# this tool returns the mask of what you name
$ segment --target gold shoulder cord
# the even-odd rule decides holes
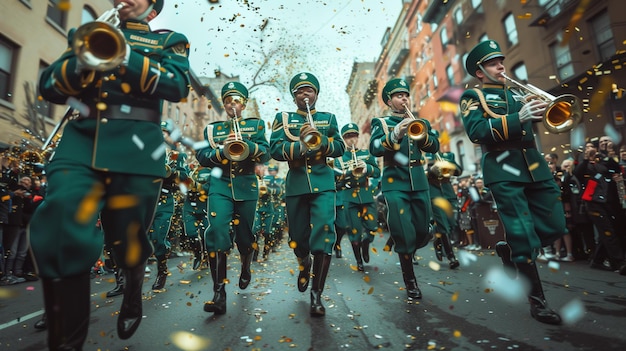
[[[503,118],[507,115],[499,115],[495,113],[489,108],[487,104],[483,93],[480,89],[476,88],[472,89],[477,93],[481,105],[485,111],[488,115],[494,118]],[[508,111],[508,98],[507,100],[507,113]]]
[[[289,126],[288,128],[289,122],[289,113],[285,112],[282,112],[282,117],[283,129],[285,133],[285,134],[290,141],[294,142],[299,140],[299,138],[295,136],[289,131]]]
[[[387,136],[389,132],[389,129],[387,124],[384,118],[379,118],[380,122],[381,122],[382,128],[385,134],[385,136]]]
[[[207,138],[210,145],[213,149],[216,149],[218,147],[214,140],[213,133],[214,126],[212,125],[208,125],[207,128]]]

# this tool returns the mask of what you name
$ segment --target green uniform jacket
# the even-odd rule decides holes
[[[397,116],[388,116],[384,117],[373,118],[371,125],[372,131],[369,148],[370,153],[374,156],[379,157],[383,157],[384,163],[381,179],[381,192],[394,190],[407,191],[415,191],[428,190],[429,188],[424,168],[425,161],[423,151],[434,153],[439,150],[439,142],[436,135],[431,129],[430,124],[427,120],[423,120],[426,124],[428,128],[428,135],[424,140],[414,141],[407,136],[399,140],[399,144],[395,144],[391,139],[391,130],[404,118]]]
[[[60,58],[49,66],[42,74],[39,81],[40,93],[44,99],[57,104],[65,104],[68,97],[75,97],[90,110],[89,115],[96,118],[81,118],[68,122],[64,129],[62,138],[56,150],[53,161],[63,161],[78,162],[94,169],[116,172],[160,176],[165,176],[163,138],[159,121],[139,121],[132,118],[139,109],[154,111],[160,117],[162,99],[177,102],[187,97],[189,90],[188,41],[183,34],[172,32],[163,33],[151,32],[146,22],[129,21],[121,23],[121,28],[131,49],[127,64],[106,72],[82,71],[78,66],[78,61],[71,47],[74,30],[68,36],[69,47]],[[115,105],[130,119],[105,119]],[[87,112],[80,108],[81,113]]]
[[[361,161],[365,162],[366,168],[363,175],[359,176],[354,175],[348,165],[351,164],[354,157],[352,151],[347,150],[341,158],[335,159],[337,167],[346,171],[343,175],[342,181],[344,190],[341,194],[344,203],[354,203],[365,204],[374,202],[374,188],[370,186],[369,178],[379,178],[381,172],[377,160],[366,150],[355,150],[356,158]]]
[[[306,112],[300,111],[293,113],[283,112],[276,115],[273,123],[270,141],[270,151],[272,158],[278,161],[288,161],[290,169],[286,177],[286,196],[290,196],[322,192],[324,191],[335,190],[334,171],[326,162],[326,157],[338,157],[344,154],[345,144],[340,134],[335,114],[312,110],[311,115],[318,130],[322,136],[321,147],[317,150],[302,150],[299,141],[300,128],[307,122]]]
[[[211,194],[216,192],[230,197],[236,201],[257,200],[259,196],[258,191],[258,179],[254,172],[255,164],[267,162],[270,157],[267,151],[269,146],[265,136],[265,129],[263,120],[256,118],[249,118],[245,119],[236,119],[244,141],[249,149],[249,156],[241,161],[232,161],[225,157],[222,144],[232,131],[233,120],[213,122],[204,129],[204,137],[209,143],[208,147],[198,150],[196,156],[201,166],[213,168],[212,175],[216,174],[216,168],[221,170],[221,176],[211,180]]]
[[[484,84],[480,96],[476,89],[466,90],[459,101],[464,125],[469,139],[474,143],[483,145],[487,148],[497,148],[502,150],[483,152],[482,165],[484,180],[486,185],[502,181],[510,181],[528,183],[550,179],[553,177],[547,164],[536,147],[528,147],[528,145],[534,145],[535,141],[531,123],[529,122],[522,124],[519,120],[519,113],[510,111],[520,111],[521,103],[515,100],[511,91],[502,85],[490,84]]]

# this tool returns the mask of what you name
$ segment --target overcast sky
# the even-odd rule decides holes
[[[167,0],[162,13],[151,24],[152,30],[165,28],[184,33],[189,39],[191,46],[190,60],[193,71],[199,76],[213,77],[215,68],[227,74],[240,77],[243,84],[250,85],[260,57],[259,50],[268,51],[277,50],[284,55],[272,65],[289,74],[305,71],[315,74],[321,82],[320,95],[317,106],[318,110],[332,112],[338,116],[340,126],[349,122],[349,101],[345,91],[354,62],[376,61],[382,49],[380,44],[386,28],[394,26],[402,6],[402,0],[328,0],[324,1],[274,0],[220,0],[218,5],[210,4],[208,0]],[[277,111],[294,111],[295,107],[285,85],[280,92],[272,88],[261,88],[251,94],[258,101],[263,119],[271,121]],[[219,94],[221,87],[212,87]]]

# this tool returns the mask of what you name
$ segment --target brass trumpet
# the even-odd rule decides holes
[[[259,195],[266,195],[268,192],[268,188],[263,176],[258,176],[259,191]]]
[[[356,154],[356,147],[352,145],[351,149],[352,159],[350,165],[350,170],[352,174],[356,177],[360,177],[366,174],[366,166],[363,165],[363,162],[359,162],[359,160]]]
[[[406,133],[411,140],[417,141],[422,140],[426,138],[428,134],[428,128],[424,120],[416,118],[405,103],[403,105],[405,109],[405,113],[413,120],[407,127],[407,131]]]
[[[72,47],[80,63],[87,68],[96,71],[106,71],[117,67],[124,59],[126,55],[126,41],[124,35],[118,28],[120,23],[119,12],[126,4],[121,2],[117,7],[107,11],[94,21],[86,23],[77,28],[73,36]]]
[[[549,105],[545,110],[543,116],[543,123],[548,132],[555,134],[566,132],[576,127],[581,120],[582,116],[582,105],[580,99],[574,95],[570,94],[564,94],[556,97],[530,84],[523,84],[513,79],[502,73],[502,77],[518,86],[527,93],[524,103],[536,98],[541,100]]]
[[[315,125],[310,111],[309,100],[310,99],[306,98],[304,100],[307,110],[307,122],[313,129],[306,133],[300,133],[300,139],[306,146],[310,150],[316,150],[320,148],[322,139],[320,133]]]
[[[235,139],[236,140],[228,142],[224,146],[224,151],[226,158],[232,161],[241,161],[246,159],[249,155],[249,147],[243,140],[240,128],[236,110],[237,109],[233,108],[234,116],[231,120],[232,124],[232,129]]]
[[[438,179],[440,180],[444,178],[449,178],[454,175],[457,168],[455,164],[445,159],[441,156],[439,152],[434,153],[435,161],[431,167],[430,166],[429,172]]]

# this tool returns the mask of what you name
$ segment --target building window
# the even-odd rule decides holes
[[[97,19],[98,16],[97,16],[95,12],[92,8],[88,6],[84,6],[82,10],[81,20],[81,24],[92,22]]]
[[[66,28],[67,18],[67,12],[60,9],[58,5],[61,0],[48,0],[48,7],[46,17],[52,22],[64,30]]]
[[[450,86],[454,86],[455,82],[454,75],[454,70],[452,65],[450,63],[446,68],[446,73],[449,85]]]
[[[559,79],[562,81],[567,79],[573,77],[574,73],[574,66],[572,62],[571,55],[569,48],[569,45],[562,45],[558,42],[556,42],[551,45],[551,49],[558,74]]]
[[[515,20],[515,19],[512,13],[509,13],[505,18],[503,22],[504,27],[508,41],[509,46],[513,46],[518,44],[518,33],[516,29]]]
[[[462,24],[463,18],[462,8],[460,6],[455,9],[454,14],[455,21],[457,25]]]
[[[17,56],[17,49],[16,45],[0,36],[0,99],[11,102],[12,98],[13,78],[12,74]]]
[[[438,87],[438,78],[435,71],[433,71],[431,76],[433,81],[433,85],[434,89],[437,89]]]
[[[36,105],[35,108],[38,113],[45,117],[52,117],[52,104],[44,99],[37,98],[34,100]],[[38,78],[40,78],[43,72],[49,65],[44,62],[40,62]],[[38,97],[39,87],[37,87],[36,93]]]
[[[417,14],[416,25],[416,32],[420,33],[423,29],[423,25],[422,16],[421,14]]]
[[[457,152],[458,158],[455,160],[458,160],[458,162],[462,169],[465,169],[464,162],[465,156],[466,158],[466,153],[463,141],[458,141],[456,145]]]
[[[475,9],[476,9],[481,6],[482,0],[471,0],[472,7]]]
[[[442,26],[440,33],[440,36],[442,45],[444,48],[445,50],[445,47],[448,43],[449,40],[447,32],[447,28],[446,26]]]
[[[528,81],[528,75],[526,67],[524,63],[520,63],[512,67],[511,71],[516,79],[520,81]]]
[[[590,20],[590,22],[595,40],[597,44],[599,54],[602,62],[611,58],[616,52],[614,41],[614,39],[610,25],[610,19],[606,10],[601,13]]]

